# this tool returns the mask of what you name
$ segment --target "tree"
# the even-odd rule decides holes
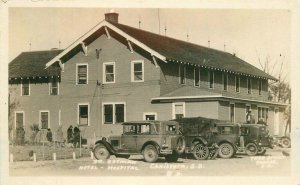
[[[271,100],[277,102],[284,103],[288,104],[288,105],[284,112],[284,117],[286,121],[285,130],[284,132],[286,136],[286,134],[287,130],[291,131],[291,88],[289,83],[287,79],[287,74],[284,74],[283,69],[284,64],[286,64],[285,61],[285,57],[280,54],[279,60],[277,60],[273,62],[270,56],[268,54],[263,62],[261,59],[262,58],[258,56],[258,60],[263,71],[273,76],[279,80],[277,81],[269,81],[268,88],[269,86],[269,100]],[[279,61],[280,63],[280,68],[275,68],[278,64]]]

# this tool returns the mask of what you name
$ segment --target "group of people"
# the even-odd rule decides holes
[[[72,144],[75,148],[80,145],[80,131],[78,127],[74,127],[74,130],[72,125],[71,124],[67,130],[67,142],[68,144]]]
[[[61,127],[60,125],[54,135],[49,127],[46,135],[47,140],[51,145],[54,141],[54,145],[55,144],[60,147],[61,146],[63,146],[65,142],[65,140],[63,136],[62,125]],[[74,130],[72,125],[71,124],[67,130],[67,143],[73,145],[71,146],[75,147],[79,146],[80,142],[80,131],[78,127],[74,127]]]
[[[255,119],[253,115],[251,114],[252,110],[250,109],[249,109],[246,116],[246,123],[249,124],[255,124]],[[267,125],[267,124],[264,120],[263,118],[260,118],[257,123],[258,124],[260,124]]]

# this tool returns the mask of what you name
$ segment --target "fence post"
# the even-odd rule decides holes
[[[81,153],[82,155],[81,150],[81,132],[79,133],[80,135],[79,134],[80,138],[80,142],[79,140],[80,149],[80,153],[79,156],[81,157],[82,156]]]
[[[36,153],[33,153],[33,161],[36,162]]]
[[[43,153],[42,151],[43,157],[43,161],[44,159],[44,147],[45,141],[43,141],[43,151],[42,149]]]
[[[53,153],[53,160],[56,161],[56,153]]]
[[[76,155],[74,151],[73,153],[73,160],[77,159],[76,158]]]
[[[54,149],[56,149],[56,143],[55,136],[55,132],[53,132],[53,139]]]
[[[10,154],[10,162],[13,162],[13,154]]]
[[[93,152],[92,151],[90,152],[91,158],[93,161]]]

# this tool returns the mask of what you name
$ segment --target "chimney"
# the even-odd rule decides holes
[[[110,12],[105,14],[105,20],[109,22],[116,23],[118,23],[118,18],[119,14],[114,12],[114,10],[110,10]]]

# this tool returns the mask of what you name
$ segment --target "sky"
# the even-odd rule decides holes
[[[267,57],[269,57],[269,73],[277,78],[283,61],[283,67],[282,76],[289,80],[290,53],[291,33],[291,16],[289,10],[281,10],[229,9],[123,9],[117,8],[113,10],[119,14],[119,23],[125,24],[134,27],[139,27],[139,19],[141,22],[141,29],[175,38],[204,46],[208,46],[208,39],[210,42],[210,47],[216,49],[224,51],[224,43],[226,52],[234,53],[239,57],[262,70],[259,60],[264,63]],[[104,14],[112,10],[107,8],[9,8],[9,61],[13,60],[16,56],[25,51],[29,51],[48,50],[52,48],[59,48],[64,49],[98,23],[104,19]]]

